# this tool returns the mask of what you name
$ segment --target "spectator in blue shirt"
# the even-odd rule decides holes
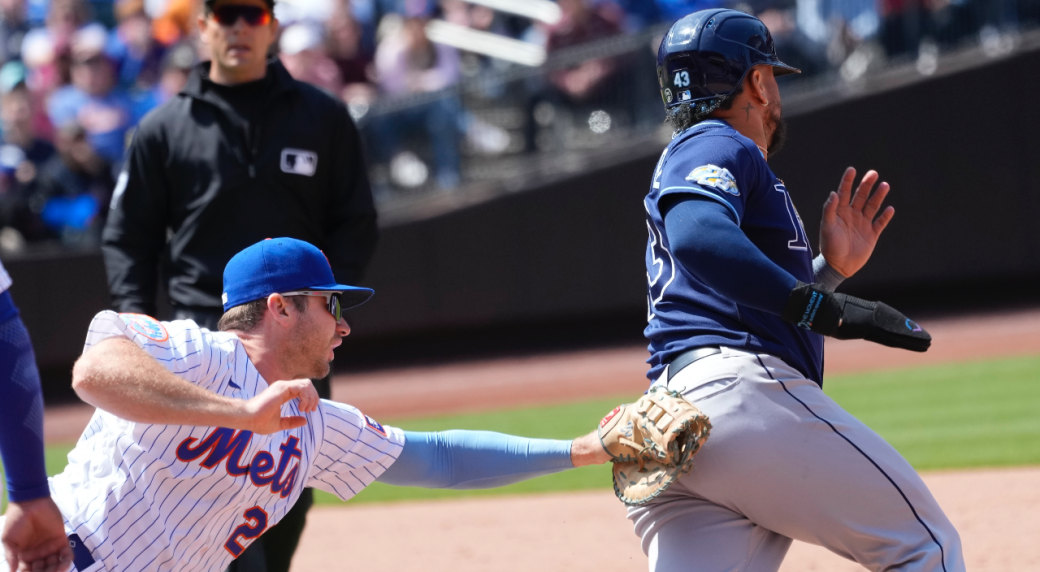
[[[149,89],[158,82],[165,48],[153,38],[151,21],[145,12],[143,0],[120,0],[115,3],[114,11],[118,24],[111,34],[105,50],[109,57],[116,62],[118,71],[118,85],[124,89]]]
[[[72,84],[59,89],[52,94],[47,106],[48,115],[56,130],[71,123],[78,123],[85,130],[88,141],[102,158],[118,166],[124,154],[126,132],[135,122],[131,100],[125,92],[116,88],[115,67],[103,50],[108,34],[101,25],[90,25],[77,32],[72,38]]]

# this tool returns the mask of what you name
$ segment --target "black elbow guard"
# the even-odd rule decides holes
[[[873,302],[837,293],[798,281],[791,293],[781,316],[788,322],[811,331],[839,339],[863,339],[891,347],[923,352],[930,347],[931,337],[923,328],[893,308],[881,302]]]

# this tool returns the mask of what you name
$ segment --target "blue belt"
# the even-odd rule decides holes
[[[95,561],[87,547],[83,543],[76,533],[68,535],[69,546],[72,548],[74,557],[73,562],[77,570],[81,572],[94,565]]]

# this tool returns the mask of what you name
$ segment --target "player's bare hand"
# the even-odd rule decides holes
[[[298,379],[296,380],[275,382],[276,384],[283,383],[295,383],[300,382],[303,387],[297,397],[298,401],[298,408],[301,412],[306,413],[312,412],[317,409],[320,399],[317,390],[310,379]]]
[[[38,499],[17,503],[10,503],[7,512],[2,537],[2,542],[10,572],[22,571],[63,572],[68,569],[73,557],[64,528],[62,515],[50,496]]]
[[[294,399],[300,399],[299,408],[302,413],[312,411],[317,407],[318,401],[317,393],[310,379],[291,380],[275,382],[260,394],[245,402],[244,406],[245,418],[241,427],[257,434],[269,434],[304,426],[307,421],[305,416],[282,416],[281,411],[282,405]]]
[[[882,182],[874,189],[879,179],[878,172],[871,170],[867,172],[853,194],[852,189],[856,174],[855,168],[849,167],[844,173],[838,191],[830,193],[824,205],[820,236],[821,251],[829,265],[845,277],[850,277],[863,267],[871,256],[880,235],[894,215],[895,209],[889,205],[882,212],[881,207],[890,189],[889,183]]]

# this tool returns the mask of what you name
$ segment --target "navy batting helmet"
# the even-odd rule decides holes
[[[702,113],[708,111],[720,102],[722,98],[736,90],[751,67],[761,64],[774,66],[775,76],[801,72],[797,69],[781,62],[777,56],[772,38],[766,26],[754,16],[732,9],[708,9],[689,14],[675,23],[663,39],[657,56],[657,73],[666,110],[688,102],[696,105],[699,101]]]

